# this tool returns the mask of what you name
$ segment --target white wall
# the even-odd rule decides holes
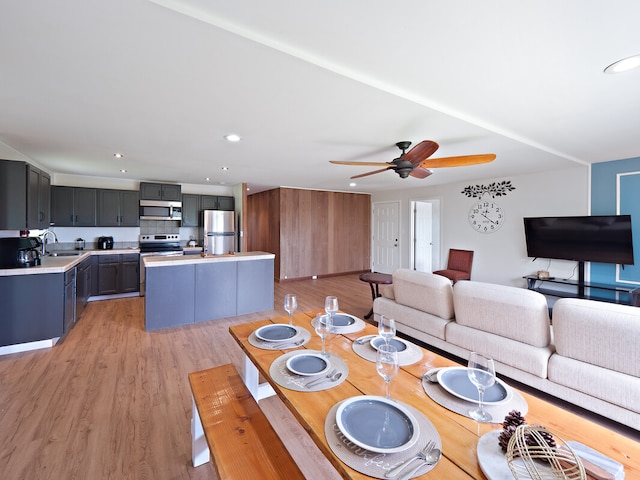
[[[410,202],[414,200],[440,199],[440,255],[442,266],[446,264],[449,248],[475,250],[472,280],[519,286],[526,285],[522,277],[541,269],[549,270],[552,276],[571,277],[576,263],[557,260],[552,261],[539,259],[534,262],[526,256],[526,246],[524,236],[523,217],[539,216],[587,215],[589,211],[589,166],[577,165],[568,169],[549,172],[499,178],[492,178],[457,184],[438,186],[428,186],[429,179],[424,179],[425,187],[372,194],[372,202],[399,200],[401,204],[400,240],[401,246],[401,267],[410,268]],[[491,234],[481,234],[471,228],[467,219],[469,209],[479,199],[466,197],[462,192],[468,185],[486,185],[508,179],[516,189],[503,196],[492,199],[505,210],[505,222],[499,230]]]

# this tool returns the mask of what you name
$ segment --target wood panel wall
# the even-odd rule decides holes
[[[284,188],[248,195],[247,208],[249,250],[261,250],[275,253],[275,278],[281,280],[326,276],[370,270],[371,195]]]

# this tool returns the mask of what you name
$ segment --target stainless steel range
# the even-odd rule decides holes
[[[180,245],[179,234],[145,234],[139,236],[140,262],[140,295],[145,296],[145,278],[146,278],[143,258],[151,256],[179,256],[183,255],[183,249]]]

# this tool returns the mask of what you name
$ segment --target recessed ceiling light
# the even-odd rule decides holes
[[[127,173],[127,170],[123,169],[121,169],[120,172],[123,173]]]
[[[241,138],[239,135],[235,134],[229,134],[225,136],[225,139],[230,142],[239,142]]]
[[[348,185],[351,187],[355,187],[357,184],[354,182],[352,182]]]
[[[206,177],[205,179],[206,181],[210,181],[210,177]]]
[[[224,165],[221,169],[224,171],[228,171],[229,169],[229,167],[225,166]]]
[[[619,73],[627,71],[640,66],[640,55],[633,55],[635,56],[628,57],[615,62],[608,66],[604,69],[604,73],[612,74],[615,73]]]
[[[121,153],[114,153],[114,157],[117,158],[122,158],[125,156]]]

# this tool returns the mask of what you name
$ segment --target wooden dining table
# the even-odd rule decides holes
[[[339,356],[347,365],[349,370],[346,380],[335,386],[321,391],[308,392],[291,390],[278,385],[269,375],[270,365],[286,351],[261,349],[249,344],[249,335],[260,327],[273,323],[288,323],[290,318],[284,316],[231,326],[230,333],[245,354],[242,376],[256,400],[276,393],[343,478],[350,479],[365,479],[372,478],[349,467],[334,454],[325,436],[325,417],[336,403],[360,395],[385,395],[384,380],[376,373],[376,364],[361,357],[352,349],[353,341],[363,335],[378,333],[377,329],[368,323],[363,331],[349,334],[334,334],[326,341],[329,353]],[[460,365],[424,348],[422,359],[416,363],[401,367],[399,373],[391,382],[390,397],[413,407],[426,416],[438,431],[442,442],[442,457],[435,468],[419,478],[485,479],[476,454],[479,439],[488,432],[502,428],[500,424],[481,423],[451,411],[432,400],[425,392],[421,382],[424,373],[433,368]],[[535,396],[518,390],[528,403],[527,423],[541,425],[566,441],[573,440],[586,445],[623,464],[627,479],[640,478],[640,444],[632,439]],[[311,322],[317,312],[294,313],[293,323],[312,332],[311,340],[299,349],[321,350],[321,340],[314,332]],[[503,379],[508,385],[509,379]]]

